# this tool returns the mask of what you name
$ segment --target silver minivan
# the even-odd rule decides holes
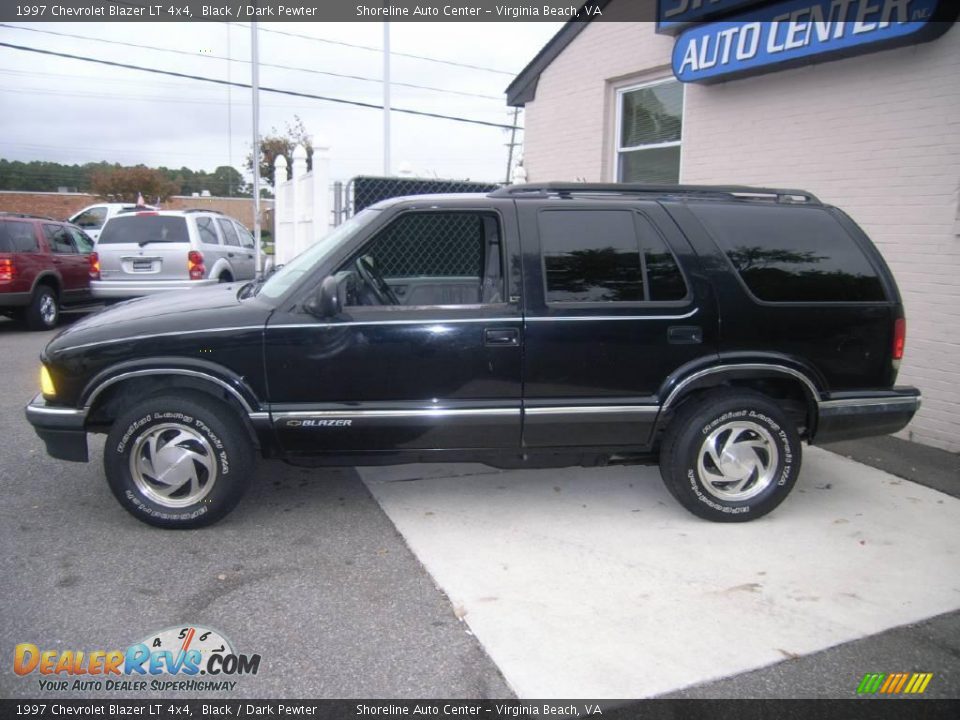
[[[93,297],[104,300],[128,298],[174,290],[185,290],[219,283],[253,279],[255,275],[255,243],[253,237],[242,224],[225,215],[209,210],[138,211],[113,217],[106,223],[96,244],[91,264],[91,286]]]

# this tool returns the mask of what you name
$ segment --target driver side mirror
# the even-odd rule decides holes
[[[341,313],[342,307],[339,290],[339,284],[334,276],[328,276],[322,282],[316,293],[304,304],[304,308],[313,315],[322,319],[329,319]]]

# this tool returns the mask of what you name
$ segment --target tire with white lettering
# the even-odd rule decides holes
[[[248,435],[235,411],[227,405],[212,398],[170,394],[147,398],[125,413],[114,423],[108,435],[104,451],[104,466],[109,486],[120,504],[136,518],[146,523],[163,528],[186,529],[209,525],[221,519],[235,507],[248,487],[255,464],[254,450]]]
[[[769,397],[753,391],[729,389],[710,392],[681,406],[666,431],[660,451],[660,472],[667,489],[688,510],[701,518],[721,522],[745,522],[765,515],[778,506],[792,490],[800,471],[802,451],[801,440],[793,422]]]

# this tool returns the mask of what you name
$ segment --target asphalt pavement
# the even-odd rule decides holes
[[[31,642],[43,650],[123,649],[157,631],[173,626],[200,624],[221,631],[239,652],[263,656],[258,675],[241,677],[231,697],[321,698],[382,697],[513,697],[500,674],[351,469],[307,470],[275,462],[260,462],[259,481],[235,511],[221,523],[204,530],[171,532],[145,526],[122,510],[109,491],[101,467],[102,436],[91,442],[91,463],[81,464],[51,460],[23,414],[23,407],[38,390],[40,350],[56,333],[29,333],[0,318],[0,352],[3,391],[0,396],[0,573],[3,580],[0,595],[0,697],[90,697],[80,692],[39,692],[37,673],[22,678],[12,672],[14,645]]]

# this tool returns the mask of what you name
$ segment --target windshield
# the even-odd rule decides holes
[[[264,284],[257,294],[272,298],[278,298],[305,275],[309,273],[333,251],[376,217],[380,211],[367,208],[336,228],[335,230],[276,271]]]
[[[142,215],[134,215],[123,217],[115,217],[106,223],[98,241],[100,245],[116,243],[133,243],[142,244],[164,242],[172,242],[189,243],[188,229],[185,218],[174,216]]]

